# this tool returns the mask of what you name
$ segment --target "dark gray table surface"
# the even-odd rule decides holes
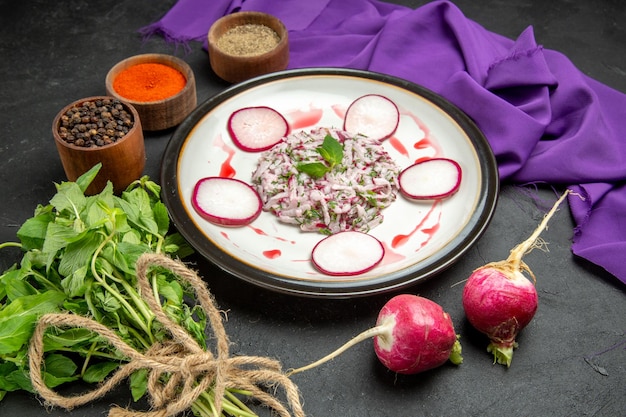
[[[459,367],[447,366],[411,377],[393,375],[379,364],[369,343],[360,344],[325,366],[294,376],[308,416],[499,416],[626,416],[626,289],[617,279],[573,256],[570,250],[573,223],[568,210],[559,211],[542,237],[550,242],[549,252],[534,251],[525,258],[538,277],[539,309],[535,318],[523,332],[511,368],[491,364],[484,337],[473,331],[464,318],[461,302],[462,285],[456,285],[483,263],[503,259],[514,245],[528,236],[554,200],[554,192],[540,189],[538,199],[513,186],[504,185],[492,223],[481,239],[457,264],[426,283],[405,290],[436,300],[450,313],[463,342],[465,363]],[[175,54],[185,59],[195,71],[199,103],[228,86],[216,78],[209,67],[207,54],[195,42],[188,53],[164,42],[159,36],[144,42],[136,30],[160,17],[175,1],[128,0],[0,1],[0,199],[0,242],[14,240],[17,229],[39,203],[46,203],[55,191],[53,183],[66,179],[51,136],[51,123],[58,110],[75,99],[104,93],[104,78],[110,67],[120,60],[139,53],[156,52]],[[207,281],[221,308],[229,312],[226,327],[233,344],[232,354],[269,356],[280,360],[287,369],[316,359],[373,324],[379,309],[390,295],[342,300],[301,299],[256,288],[224,273],[201,259],[191,259]],[[626,5],[620,0],[556,0],[482,1],[458,0],[457,4],[467,16],[493,31],[515,39],[528,25],[533,25],[538,43],[566,54],[585,74],[626,93]],[[103,416],[111,404],[130,405],[127,386],[120,386],[112,395],[72,412],[45,409],[34,395],[10,392],[0,404],[0,416]],[[145,173],[158,180],[162,153],[173,131],[146,134],[147,164]],[[3,270],[18,259],[13,251],[0,252],[0,266]],[[406,0],[396,2],[416,7],[426,1]]]

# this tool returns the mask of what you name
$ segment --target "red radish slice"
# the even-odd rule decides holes
[[[277,111],[269,107],[263,106],[257,107],[246,107],[233,112],[229,118],[227,127],[230,135],[236,145],[243,150],[251,152],[257,152],[264,151],[272,147],[288,134],[289,130],[289,126],[284,116]]]
[[[453,160],[445,158],[434,158],[416,163],[404,169],[400,174],[398,178],[400,189],[403,195],[411,199],[434,199],[447,197],[453,194],[459,189],[462,177],[462,170],[459,164]]]
[[[344,231],[326,237],[316,244],[312,252],[312,261],[315,267],[323,273],[328,275],[337,276],[352,276],[367,272],[376,266],[383,258],[385,252],[384,247],[380,241],[371,235],[362,232],[354,231]]]
[[[262,207],[262,203],[259,195],[251,186],[242,181],[233,178],[213,177],[207,177],[197,181],[192,194],[192,204],[195,209],[202,217],[210,222],[225,226],[242,226],[250,223],[260,215]]]
[[[361,134],[374,139],[383,140],[388,138],[395,133],[399,123],[400,114],[398,109],[394,102],[384,96],[375,94],[369,94],[360,97],[351,103],[346,112],[344,120],[344,130],[356,134]]]

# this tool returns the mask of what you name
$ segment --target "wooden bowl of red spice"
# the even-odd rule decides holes
[[[106,77],[106,93],[130,104],[137,110],[144,130],[149,131],[163,130],[180,124],[197,105],[195,78],[192,70],[186,62],[176,57],[165,54],[142,54],[125,59],[111,68]]]
[[[211,27],[208,33],[208,51],[210,63],[213,70],[219,77],[228,82],[235,83],[257,76],[286,69],[289,61],[289,49],[288,32],[281,20],[274,16],[260,12],[237,12],[225,16],[217,20]]]
[[[101,192],[110,180],[115,193],[120,194],[134,181],[142,177],[146,158],[143,132],[139,115],[134,107],[112,96],[94,96],[81,99],[66,105],[54,118],[52,126],[52,133],[67,179],[72,182],[99,163],[103,164],[95,179],[87,189],[85,194],[92,195]]]

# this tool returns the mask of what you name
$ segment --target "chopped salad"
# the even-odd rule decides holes
[[[310,131],[299,131],[286,136],[281,142],[260,155],[257,167],[252,176],[252,182],[261,198],[264,210],[271,212],[282,222],[299,226],[301,230],[331,234],[348,230],[367,232],[383,222],[382,210],[395,201],[399,190],[398,177],[401,169],[382,147],[381,141],[333,128],[317,128]],[[329,138],[341,146],[340,161],[329,165],[329,159],[324,157],[324,148],[328,142]],[[302,169],[306,165],[311,167],[322,164],[327,168],[317,175],[309,169]]]

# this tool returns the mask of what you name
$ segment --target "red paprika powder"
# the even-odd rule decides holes
[[[176,94],[182,90],[186,84],[186,80],[183,74],[174,68],[160,63],[144,63],[134,65],[120,72],[113,81],[113,89],[120,95],[127,99],[140,102],[148,102],[162,100]]]

